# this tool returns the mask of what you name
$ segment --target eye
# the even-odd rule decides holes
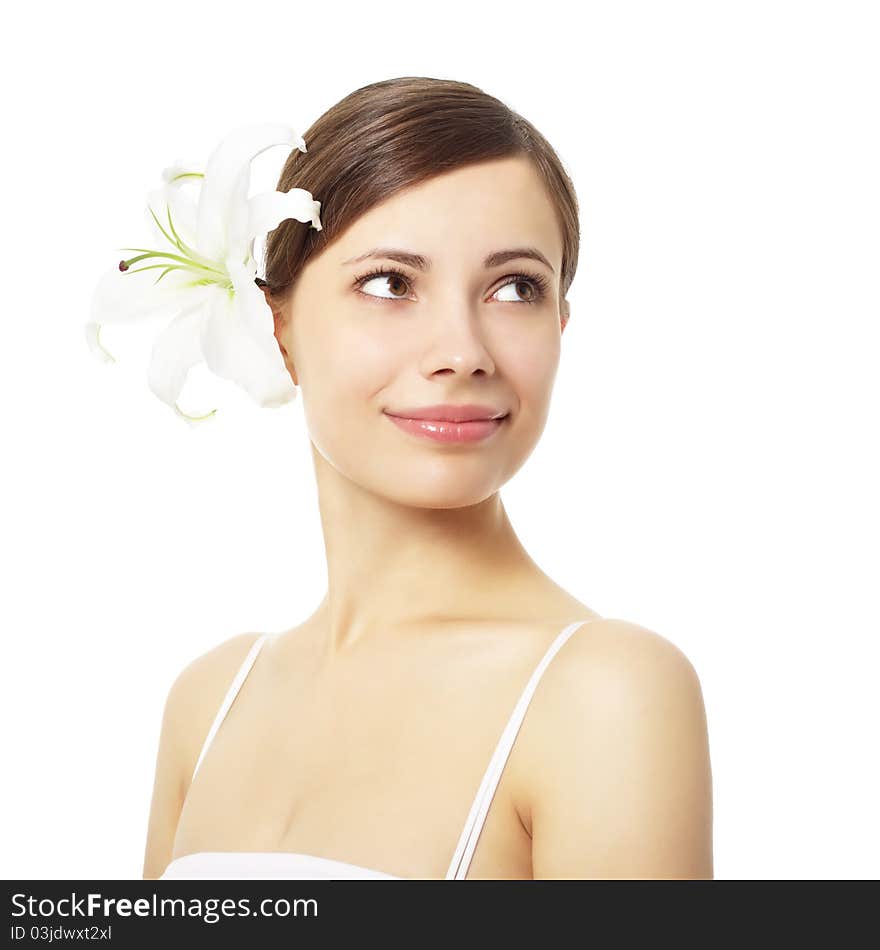
[[[406,300],[406,292],[401,287],[410,287],[415,282],[401,272],[385,268],[377,268],[355,279],[355,288],[365,296],[381,300]],[[508,288],[513,288],[514,294],[519,294],[521,288],[526,288],[526,298],[516,296],[511,299],[500,299],[500,303],[521,303],[532,305],[540,302],[547,296],[549,281],[543,275],[536,273],[516,273],[503,278],[504,282],[495,292],[493,296]],[[363,289],[373,283],[381,284],[382,280],[386,281],[391,291],[390,295],[378,295]]]
[[[395,271],[380,268],[372,271],[356,279],[355,284],[356,288],[367,296],[383,296],[365,292],[364,287],[374,282],[380,284],[381,282],[380,277],[385,279],[392,278],[391,283],[399,285],[401,283],[409,285],[409,279],[400,273]],[[384,299],[404,299],[404,295],[393,290],[390,296],[384,297]]]
[[[539,303],[546,295],[548,284],[547,279],[539,274],[528,275],[522,274],[516,274],[506,278],[507,282],[498,289],[497,293],[512,287],[518,294],[521,288],[527,288],[527,299],[516,299],[502,302],[521,302],[529,304]]]

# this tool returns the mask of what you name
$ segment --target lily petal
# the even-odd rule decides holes
[[[321,224],[319,215],[321,202],[313,199],[309,191],[299,188],[291,188],[288,192],[270,191],[261,193],[250,198],[248,202],[248,218],[247,233],[250,238],[264,235],[278,227],[281,222],[289,218],[295,219],[301,222],[311,222],[316,229],[321,230]]]
[[[193,180],[200,181],[204,176],[204,168],[200,163],[187,160],[178,159],[171,165],[166,167],[162,173],[163,182],[168,185],[177,185],[182,183],[187,180]]]
[[[277,340],[274,334],[274,316],[263,291],[254,283],[256,265],[251,257],[245,266],[230,258],[225,262],[234,287],[238,320],[246,332],[263,351],[269,364],[277,364],[284,370],[284,363]]]
[[[250,178],[250,162],[258,155],[274,145],[291,145],[304,152],[306,148],[302,137],[288,125],[277,123],[264,123],[241,127],[226,136],[209,157],[199,199],[196,247],[202,255],[215,260],[221,260],[231,253],[242,261],[247,253],[247,203]]]
[[[190,415],[181,411],[177,403],[189,371],[193,366],[202,361],[201,342],[202,329],[207,315],[207,301],[180,312],[159,336],[153,346],[148,376],[150,388],[157,397],[185,416]]]
[[[285,367],[277,342],[273,338],[274,354],[265,344],[265,331],[253,333],[253,314],[246,325],[242,316],[241,297],[239,293],[230,293],[214,287],[202,333],[202,351],[207,367],[219,376],[237,382],[261,407],[279,407],[295,398],[296,389]],[[263,304],[272,320],[271,312],[263,297]]]
[[[191,249],[196,250],[197,216],[197,179],[180,179],[191,183],[187,187],[177,184],[168,184],[151,192],[148,199],[146,215],[154,247],[180,250],[177,242],[178,238]]]
[[[92,353],[96,358],[103,362],[116,362],[115,357],[104,347],[99,338],[100,330],[100,324],[93,322],[88,322],[85,326],[85,330],[87,342]]]
[[[167,315],[206,299],[208,288],[195,284],[193,274],[183,271],[169,271],[156,283],[162,269],[139,270],[137,264],[124,272],[120,271],[118,265],[106,271],[99,281],[92,296],[90,323],[98,324],[123,322]]]

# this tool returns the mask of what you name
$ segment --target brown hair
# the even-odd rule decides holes
[[[303,135],[308,152],[292,151],[275,187],[282,192],[294,187],[306,188],[320,202],[321,231],[288,219],[267,235],[264,249],[265,281],[257,279],[278,300],[285,296],[311,256],[318,253],[364,213],[398,191],[420,183],[437,174],[473,163],[523,154],[531,158],[557,209],[563,247],[559,303],[563,301],[576,272],[579,246],[579,212],[574,187],[556,152],[530,123],[493,96],[468,83],[425,77],[399,77],[376,82],[355,90],[329,109]]]

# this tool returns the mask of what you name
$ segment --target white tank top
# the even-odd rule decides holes
[[[291,879],[314,880],[372,879],[399,880],[405,879],[378,870],[307,854],[287,852],[256,852],[204,851],[182,856],[171,861],[160,879]],[[553,641],[533,672],[517,702],[495,749],[474,799],[445,876],[445,880],[461,880],[465,878],[486,817],[504,768],[533,694],[548,664],[574,631],[589,621],[575,621],[564,628]],[[256,640],[233,679],[209,731],[194,770],[195,775],[209,747],[268,636],[264,634]]]

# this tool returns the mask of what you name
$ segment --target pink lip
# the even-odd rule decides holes
[[[485,418],[458,422],[446,420],[426,418],[408,418],[385,413],[397,426],[407,432],[443,443],[469,443],[484,439],[496,432],[504,423],[506,416],[498,419]]]
[[[399,418],[418,419],[428,419],[432,421],[464,422],[476,420],[486,420],[508,414],[503,409],[486,405],[472,404],[439,404],[430,406],[410,408],[392,411],[386,410],[388,414]]]

